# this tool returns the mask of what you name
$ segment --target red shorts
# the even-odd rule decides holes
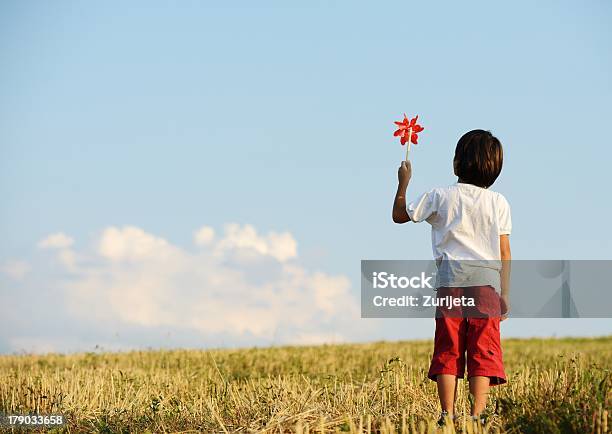
[[[454,313],[450,313],[444,308],[438,308],[436,314],[436,326],[434,348],[434,352],[428,374],[429,378],[435,381],[438,374],[448,374],[463,378],[467,358],[467,365],[468,377],[477,376],[485,376],[490,378],[490,385],[497,385],[506,383],[506,377],[504,371],[500,338],[500,318],[498,314],[489,316],[477,315],[458,315],[456,309],[451,309]],[[471,287],[469,288],[438,288],[438,297],[450,294],[455,296],[476,291],[480,293],[495,292],[492,287]]]

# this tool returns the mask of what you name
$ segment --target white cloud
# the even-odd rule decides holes
[[[261,255],[268,255],[282,262],[297,257],[297,243],[291,234],[287,232],[278,233],[274,232],[270,232],[266,235],[259,235],[253,226],[248,224],[243,226],[233,223],[225,225],[225,236],[217,245],[217,249],[223,253],[226,251],[236,249],[251,249]]]
[[[102,233],[98,243],[98,252],[101,256],[114,262],[129,261],[135,261],[164,260],[176,255],[179,253],[178,249],[169,244],[165,239],[149,234],[137,227],[131,226],[126,226],[122,228],[112,227],[105,229]]]
[[[76,267],[77,257],[74,251],[70,249],[61,249],[58,253],[58,259],[66,268],[71,269],[75,269]]]
[[[61,231],[47,236],[38,243],[38,247],[42,249],[61,249],[70,247],[73,243],[73,239]]]
[[[207,226],[203,226],[194,233],[194,241],[197,245],[202,246],[210,245],[214,239],[215,233],[213,228]]]
[[[77,254],[71,248],[75,241],[69,236],[62,232],[58,232],[47,236],[38,243],[38,248],[49,250],[57,250],[57,260],[67,269],[74,271],[76,268],[78,259]]]
[[[180,248],[160,237],[133,226],[109,227],[101,232],[92,249],[71,253],[84,261],[59,261],[71,275],[60,283],[67,298],[68,307],[73,314],[83,320],[104,326],[122,324],[147,328],[162,327],[199,333],[203,338],[218,336],[250,337],[264,341],[293,343],[318,342],[327,337],[340,342],[346,332],[355,333],[354,323],[359,317],[356,300],[350,290],[350,282],[346,276],[311,272],[297,262],[297,243],[289,232],[260,234],[250,225],[228,224],[223,235],[215,238],[212,229],[204,227],[195,232],[194,243],[200,247],[193,251]],[[66,255],[66,250],[57,253]]]
[[[20,280],[24,278],[27,273],[32,269],[28,262],[16,260],[11,260],[0,264],[0,271],[11,278],[16,280]]]

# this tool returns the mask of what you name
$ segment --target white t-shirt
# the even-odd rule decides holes
[[[460,264],[476,264],[478,260],[485,268],[501,269],[500,235],[510,234],[512,229],[510,207],[504,196],[488,189],[465,183],[456,183],[447,187],[434,189],[421,195],[417,200],[408,204],[407,212],[413,222],[427,221],[432,226],[432,246],[434,258],[438,263],[442,261],[461,261]],[[485,277],[477,278],[473,276],[469,279],[455,272],[455,276],[447,275],[439,276],[438,286],[472,286],[469,284],[491,284],[498,289],[499,277],[498,272],[496,282],[481,282]]]

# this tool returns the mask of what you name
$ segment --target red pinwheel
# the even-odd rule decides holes
[[[394,132],[394,136],[400,137],[400,142],[402,146],[408,143],[406,155],[406,161],[408,158],[408,154],[410,147],[410,143],[417,144],[418,142],[418,134],[425,129],[421,125],[417,124],[418,116],[417,115],[409,121],[405,113],[404,115],[404,119],[398,123],[398,121],[394,122],[399,128]]]
[[[410,140],[415,146],[418,142],[418,133],[425,129],[417,123],[418,115],[417,115],[409,121],[404,113],[404,119],[400,122],[394,122],[399,128],[394,132],[394,136],[399,136],[401,145],[403,145]]]

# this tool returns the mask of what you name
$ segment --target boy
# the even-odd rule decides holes
[[[486,405],[489,386],[506,383],[500,341],[499,321],[505,319],[508,311],[509,274],[511,257],[509,239],[511,220],[509,204],[501,194],[488,190],[500,174],[503,162],[503,151],[500,141],[488,131],[474,130],[463,135],[457,143],[453,164],[458,181],[454,185],[429,191],[407,206],[405,195],[412,173],[410,162],[402,162],[398,172],[399,183],[393,208],[393,222],[399,223],[428,221],[432,227],[432,248],[438,268],[437,295],[479,294],[483,300],[496,296],[497,308],[484,315],[472,315],[464,311],[454,315],[437,310],[434,349],[428,377],[437,382],[438,393],[442,410],[441,425],[447,417],[454,419],[454,404],[456,397],[458,377],[463,379],[467,352],[467,366],[470,392],[473,397],[471,409],[472,418],[478,420]],[[501,288],[501,300],[497,295],[494,288]]]

